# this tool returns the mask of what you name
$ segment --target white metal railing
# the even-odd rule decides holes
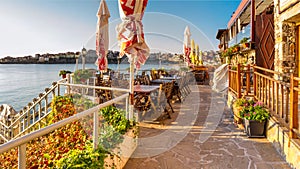
[[[62,120],[53,124],[33,132],[15,139],[15,140],[10,141],[1,145],[0,146],[0,154],[9,150],[13,148],[18,147],[18,164],[19,168],[24,169],[26,168],[26,143],[44,135],[45,135],[68,124],[78,120],[89,115],[93,114],[94,118],[92,119],[94,120],[93,124],[93,142],[94,148],[97,148],[98,143],[98,139],[99,133],[98,134],[99,122],[99,118],[98,113],[99,109],[106,107],[122,100],[125,99],[127,100],[129,93],[126,93],[116,98],[89,109]]]
[[[1,122],[0,123],[0,137],[4,143],[10,140],[18,137],[22,135],[31,131],[37,130],[41,128],[41,123],[42,119],[48,115],[51,111],[50,105],[51,101],[56,95],[60,95],[60,88],[59,83],[66,82],[67,80],[68,79],[63,79],[57,82],[54,82],[50,88],[46,88],[44,93],[41,93],[38,98],[34,98],[32,102],[31,102],[21,110],[20,114],[17,118],[12,121],[10,125],[7,125]],[[33,126],[37,125],[38,127],[34,130]]]
[[[46,88],[44,93],[41,93],[38,98],[33,99],[33,101],[23,108],[20,113],[21,115],[14,120],[9,126],[1,122],[0,123],[0,138],[4,143],[8,141],[19,137],[30,132],[41,129],[42,121],[51,111],[50,103],[55,96],[61,94],[61,86],[66,86],[66,93],[69,94],[72,92],[70,87],[77,87],[82,89],[86,89],[86,90],[90,88],[94,90],[93,97],[95,97],[95,89],[105,90],[125,92],[129,92],[130,89],[95,86],[95,82],[91,85],[75,84],[69,83],[72,82],[71,75],[67,73],[67,78],[54,82],[50,88]],[[126,103],[126,112],[128,112],[128,97]],[[127,114],[127,119],[131,115]],[[84,94],[87,92],[81,92]],[[35,129],[34,126],[38,126]]]

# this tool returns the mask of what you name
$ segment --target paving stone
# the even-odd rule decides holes
[[[261,139],[248,138],[245,133],[234,125],[232,115],[229,108],[225,108],[216,128],[204,128],[208,126],[211,127],[213,124],[206,125],[207,122],[218,118],[218,114],[208,114],[211,107],[211,101],[216,98],[221,100],[223,96],[212,93],[209,86],[198,86],[199,91],[193,91],[185,100],[182,104],[176,102],[173,107],[175,111],[171,119],[167,119],[159,124],[145,124],[141,123],[140,135],[144,137],[155,137],[161,134],[165,136],[158,140],[152,140],[150,139],[146,142],[139,144],[134,154],[143,154],[146,158],[131,158],[127,163],[125,169],[245,169],[286,169],[290,168],[287,164],[276,151],[272,145],[265,138]],[[164,150],[162,153],[153,155],[154,152]],[[167,137],[165,131],[172,131]],[[204,141],[199,139],[205,136]],[[192,116],[197,112],[198,116]],[[192,90],[196,89],[193,85]]]

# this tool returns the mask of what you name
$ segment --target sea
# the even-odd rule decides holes
[[[11,105],[16,111],[20,110],[35,98],[38,97],[39,93],[43,93],[45,88],[50,87],[52,83],[61,79],[59,75],[59,71],[63,69],[66,70],[74,71],[76,67],[75,64],[0,64],[0,105],[5,104]],[[146,64],[141,67],[141,70],[148,70],[160,68],[164,68],[168,69],[170,68],[179,69],[179,65],[150,64]],[[109,64],[108,67],[113,70],[119,69],[120,71],[125,70],[129,68],[129,64]],[[96,69],[96,64],[86,64],[86,69],[91,68]],[[81,69],[81,63],[77,66]]]

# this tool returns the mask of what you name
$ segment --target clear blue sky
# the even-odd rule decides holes
[[[37,53],[55,53],[71,51],[80,51],[83,45],[93,48],[94,42],[93,36],[95,33],[97,20],[96,13],[98,9],[100,0],[0,0],[0,58],[7,56],[16,56],[33,55]],[[146,10],[146,14],[143,20],[147,43],[153,51],[162,50],[177,53],[182,51],[183,30],[187,24],[191,27],[192,37],[199,46],[201,50],[217,50],[218,41],[215,39],[218,28],[226,28],[227,23],[240,2],[239,0],[187,0],[149,0]],[[112,49],[117,49],[115,35],[115,25],[119,23],[119,13],[117,4],[117,0],[106,0],[111,14],[110,37],[110,45]]]

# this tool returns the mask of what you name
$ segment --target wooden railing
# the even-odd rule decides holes
[[[237,95],[238,98],[240,98],[244,92],[245,93],[248,95],[251,95],[251,87],[253,87],[253,84],[251,84],[251,78],[250,73],[254,73],[253,72],[251,69],[250,65],[245,66],[239,65],[238,64],[236,68],[235,66],[235,70],[231,69],[234,67],[230,66],[229,67],[228,75],[230,83],[229,84],[229,90]]]
[[[256,100],[263,102],[267,106],[271,113],[274,118],[278,121],[280,125],[285,127],[289,129],[289,134],[290,138],[300,138],[299,130],[298,107],[299,103],[298,96],[300,89],[298,85],[300,82],[300,78],[292,76],[291,74],[289,78],[291,83],[280,80],[276,80],[283,76],[281,73],[271,70],[263,68],[256,66],[249,66],[251,65],[244,66],[238,65],[236,70],[232,70],[232,67],[229,67],[228,75],[229,77],[229,91],[235,94],[237,98],[241,98],[243,96],[248,97],[252,97]],[[253,79],[253,83],[251,83],[251,78]]]

